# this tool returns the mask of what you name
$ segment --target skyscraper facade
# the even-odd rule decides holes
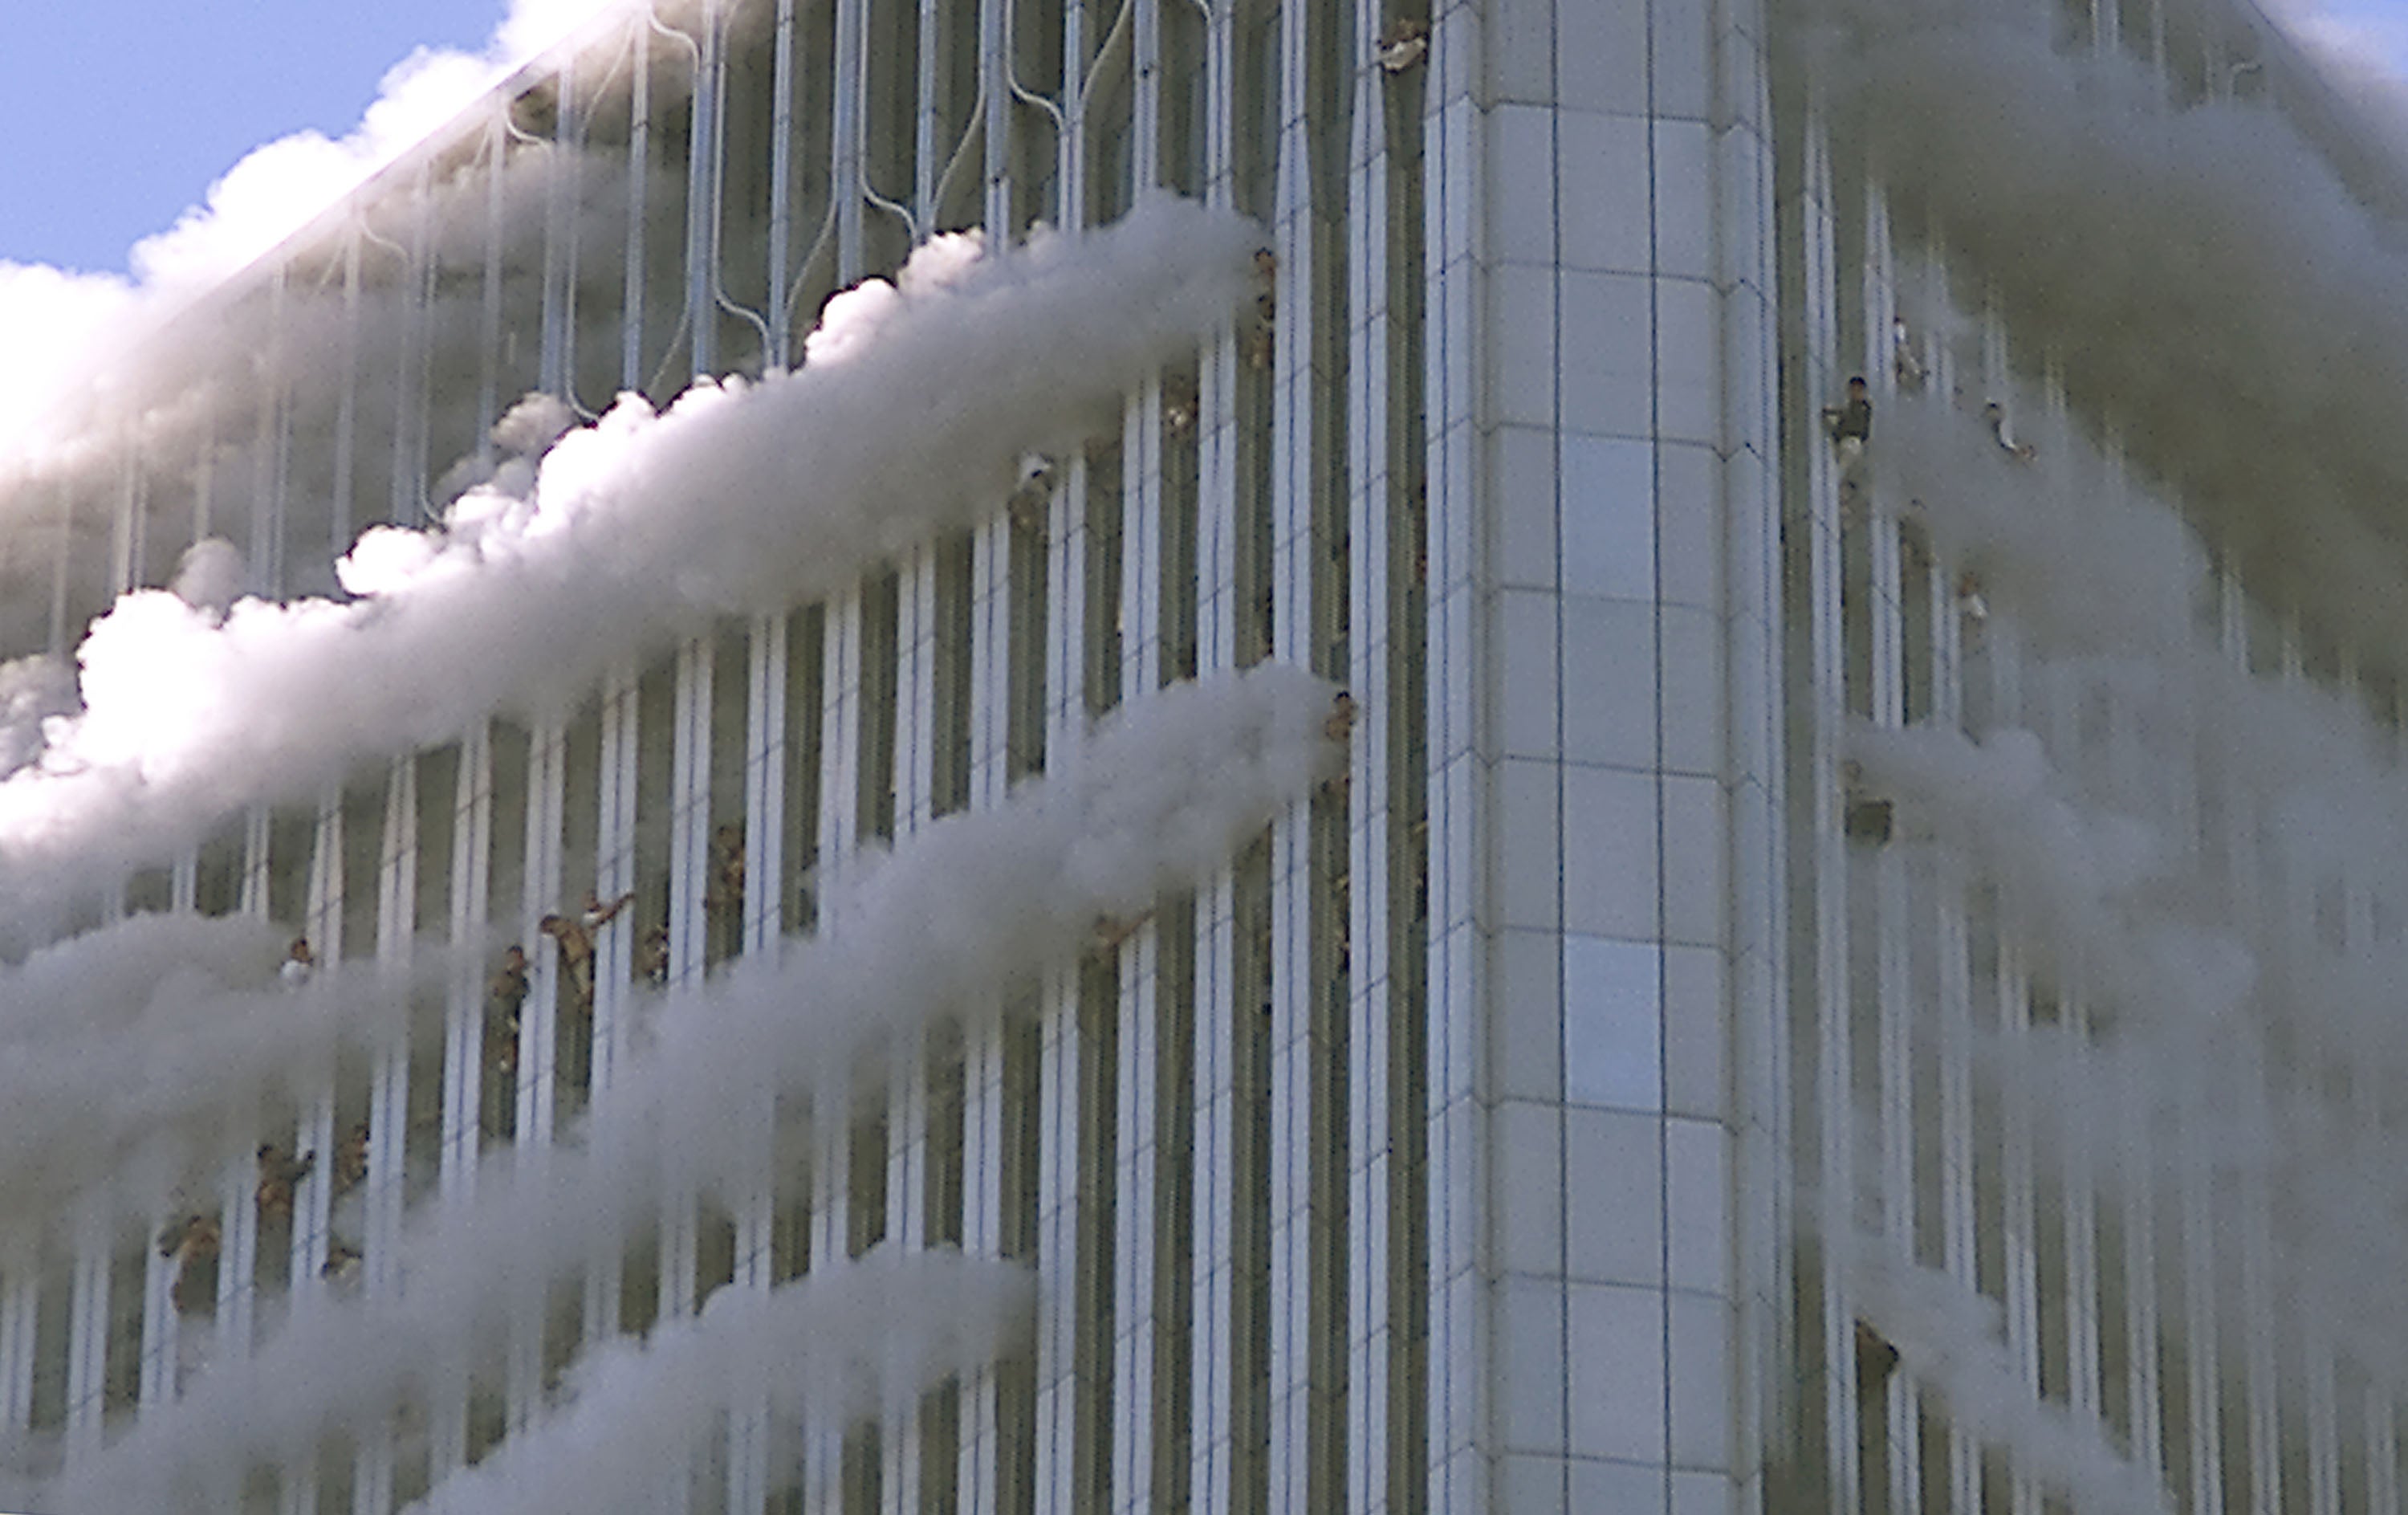
[[[2178,1201],[2131,1185],[2197,1128],[2141,1123],[2112,1178],[2051,1136],[2017,1037],[2084,1037],[2134,1011],[2040,899],[2066,896],[1903,730],[1956,732],[1976,763],[2012,731],[2177,830],[2232,819],[2070,673],[2100,652],[2050,630],[2049,554],[1961,500],[2141,496],[2153,475],[2202,534],[2240,675],[2299,633],[2295,594],[2139,439],[2114,376],[1885,114],[1930,105],[1826,40],[1849,16],[1749,0],[655,0],[605,15],[155,337],[77,416],[76,439],[6,482],[5,646],[64,656],[119,596],[194,570],[195,542],[230,542],[245,593],[344,599],[335,563],[371,527],[450,533],[624,391],[664,407],[698,381],[796,370],[831,297],[960,229],[1005,246],[1098,238],[1166,192],[1247,218],[1261,245],[1234,309],[1084,426],[1083,443],[1039,446],[968,522],[888,527],[831,589],[665,626],[597,677],[344,763],[339,780],[161,822],[21,906],[21,944],[135,930],[153,914],[253,919],[308,943],[317,982],[381,981],[415,1007],[360,1056],[287,1036],[202,1109],[148,1126],[110,1179],[26,1200],[0,1262],[0,1415],[31,1471],[71,1492],[245,1417],[234,1368],[276,1340],[424,1289],[410,1242],[573,1151],[680,1012],[829,933],[940,827],[1078,786],[1113,714],[1268,662],[1319,677],[1344,771],[1292,790],[1226,857],[963,1014],[912,1017],[810,1100],[761,1110],[760,1167],[683,1185],[497,1316],[492,1352],[330,1376],[322,1415],[194,1484],[200,1508],[480,1508],[475,1474],[607,1394],[578,1364],[875,1253],[1010,1259],[1036,1279],[1025,1334],[904,1387],[789,1418],[768,1388],[735,1389],[654,1450],[628,1508],[922,1511],[1652,1511],[2103,1508],[2155,1481],[2186,1508],[2397,1509],[2397,1406],[2334,1345],[2289,1340],[2273,1197],[2213,1171]],[[2366,199],[2388,170],[2255,12],[2045,7],[2038,56],[2153,80],[2170,130],[2199,110],[2287,112]],[[1010,355],[896,397],[941,440],[956,389],[1029,384]],[[1136,316],[1107,304],[1025,339],[1070,354]],[[39,743],[0,823],[38,829]],[[496,618],[496,661],[554,635]],[[930,949],[996,927],[930,916]],[[1849,377],[1866,379],[1870,432],[1848,426]]]

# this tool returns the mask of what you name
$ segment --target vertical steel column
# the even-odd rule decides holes
[[[1113,1164],[1113,1275],[1110,1473],[1113,1510],[1147,1508],[1153,1496],[1154,1320],[1154,1277],[1155,1176],[1154,1110],[1163,1091],[1157,1088],[1160,931],[1149,921],[1117,947],[1118,987]],[[1162,506],[1161,392],[1158,380],[1150,380],[1124,417],[1120,618],[1123,630],[1118,679],[1120,702],[1141,700],[1160,683],[1163,642],[1161,540]],[[1157,73],[1152,54],[1154,0],[1138,0],[1140,51],[1149,96]],[[1155,159],[1151,130],[1140,123],[1142,161],[1150,168]]]
[[[71,1231],[74,1256],[70,1297],[68,1352],[65,1370],[65,1464],[70,1471],[81,1467],[100,1450],[106,1395],[110,1283],[109,1238],[112,1228],[108,1202],[104,1195],[86,1198]]]
[[[819,860],[821,935],[841,931],[847,925],[846,876],[857,837],[863,644],[863,594],[857,582],[830,596],[824,610],[821,770]],[[819,1081],[813,1088],[810,1253],[813,1267],[838,1266],[849,1253],[851,1081],[837,1077]],[[807,1510],[832,1511],[841,1505],[844,1425],[814,1422],[806,1429]],[[850,75],[838,69],[838,91]]]
[[[32,1234],[21,1233],[7,1241],[4,1265],[0,1265],[0,1431],[22,1436],[30,1428],[41,1285],[38,1242]]]
[[[1158,1001],[1160,931],[1150,920],[1119,945],[1113,1165],[1111,1389],[1107,1470],[1114,1510],[1149,1508],[1154,1487],[1154,1375],[1156,1367],[1154,1272],[1157,1147],[1154,1141],[1161,1028]],[[1140,700],[1163,681],[1163,431],[1161,385],[1154,378],[1125,411],[1122,433],[1119,703]],[[1156,184],[1160,156],[1161,26],[1157,0],[1130,0],[1134,7],[1131,146],[1134,181],[1140,195]]]
[[[923,541],[909,551],[900,562],[896,651],[900,665],[896,684],[896,831],[898,839],[927,826],[933,815],[936,693],[935,677],[938,585],[936,544]],[[886,1242],[889,1246],[917,1251],[927,1246],[929,1148],[928,1051],[924,1035],[916,1031],[896,1037],[890,1054],[887,1096]],[[938,0],[918,0],[911,224],[924,237],[935,224],[934,199],[942,36]],[[886,1515],[909,1515],[920,1508],[924,1448],[919,1398],[890,1408],[881,1424],[882,1499]]]
[[[268,476],[251,503],[249,562],[253,584],[270,595],[280,594],[285,586],[283,544],[289,438],[284,310],[289,272],[280,264],[269,280],[267,296],[270,332],[262,364],[265,392],[256,443],[257,458]]]
[[[1354,1515],[1384,1509],[1389,1490],[1389,1384],[1392,1368],[1390,1206],[1396,1170],[1390,1090],[1392,966],[1389,912],[1392,761],[1390,743],[1377,739],[1391,723],[1391,600],[1402,523],[1392,523],[1394,431],[1406,424],[1389,389],[1391,291],[1388,115],[1413,94],[1390,88],[1385,71],[1366,67],[1354,74],[1347,268],[1351,312],[1349,397],[1349,686],[1366,718],[1349,754],[1349,948],[1348,1205],[1354,1244],[1349,1248],[1345,1509]],[[1379,46],[1382,7],[1359,4],[1350,42],[1354,57],[1371,57]]]
[[[1236,1110],[1232,985],[1234,904],[1231,872],[1223,867],[1197,891],[1194,908],[1195,952],[1191,1245],[1189,1508],[1199,1511],[1229,1509],[1233,1436],[1228,1375],[1233,1343],[1234,1228],[1226,1197],[1232,1192]],[[1197,410],[1197,664],[1199,678],[1226,673],[1236,667],[1236,428],[1237,340],[1226,323],[1199,361]],[[1211,5],[1205,32],[1206,199],[1223,210],[1234,207],[1234,91],[1235,5]]]
[[[771,340],[766,362],[773,371],[790,368],[791,315],[788,310],[792,228],[791,197],[794,121],[796,0],[777,0],[772,114],[772,162],[768,231],[767,322]]]
[[[461,738],[452,802],[450,943],[458,958],[448,993],[438,1205],[463,1207],[474,1199],[480,1154],[485,998],[482,966],[488,926],[493,813],[492,735],[490,724],[481,722]],[[467,1365],[455,1362],[431,1390],[429,1484],[438,1484],[466,1460]]]
[[[1845,596],[1838,469],[1829,447],[1808,447],[1812,520],[1803,524],[1810,540],[1809,681],[1812,693],[1806,751],[1792,756],[1792,776],[1806,786],[1813,858],[1815,1162],[1816,1224],[1824,1235],[1847,1236],[1854,1225],[1856,1138],[1852,1007],[1848,1000],[1847,856],[1841,830],[1841,729],[1845,711]],[[1845,1277],[1826,1262],[1819,1278],[1821,1362],[1811,1365],[1822,1398],[1828,1496],[1836,1508],[1857,1508],[1861,1502],[1860,1434],[1854,1364],[1854,1307]],[[1829,391],[1838,353],[1835,207],[1828,136],[1822,119],[1810,113],[1805,123],[1805,277],[1811,395]]]
[[[1040,1013],[1043,1025],[1039,1055],[1040,1145],[1038,1181],[1037,1490],[1039,1509],[1072,1509],[1079,1487],[1077,1454],[1080,1231],[1084,1219],[1078,1185],[1082,1104],[1081,973],[1076,965],[1047,970]],[[1050,500],[1048,542],[1047,715],[1047,783],[1059,785],[1076,774],[1085,730],[1083,635],[1088,540],[1086,528],[1087,458],[1074,455]],[[1078,6],[1066,6],[1066,68],[1081,58]],[[1084,203],[1074,180],[1065,176],[1065,207]]]
[[[1072,1509],[1081,1485],[1078,1460],[1080,1232],[1085,1219],[1078,1187],[1082,1140],[1082,1078],[1081,973],[1074,967],[1049,969],[1044,981],[1039,1080],[1040,1093],[1037,1272],[1039,1278],[1035,1481],[1039,1510]],[[1049,500],[1046,661],[1048,783],[1062,783],[1077,772],[1085,725],[1084,644],[1088,468],[1083,452],[1068,460]],[[1082,230],[1085,201],[1083,171],[1084,100],[1090,69],[1083,4],[1069,0],[1062,7],[1064,124],[1057,142],[1060,222],[1068,232]]]
[[[152,1226],[145,1233],[144,1269],[141,1364],[137,1393],[138,1413],[147,1418],[173,1401],[178,1390],[180,1345],[180,1320],[172,1297],[179,1259],[162,1255],[155,1243],[168,1226],[180,1222],[185,1213],[179,1208],[154,1215]]]
[[[1010,674],[1010,519],[998,511],[976,527],[973,540],[970,806],[990,809],[1003,801],[1008,787]],[[986,1004],[972,1017],[965,1035],[962,1249],[971,1256],[999,1256],[1003,1246],[1004,1056],[1000,1004]],[[1010,46],[1009,0],[978,0],[982,126],[984,224],[987,236],[999,243],[1010,226],[1009,93],[1005,80]],[[959,1515],[996,1515],[998,1506],[999,1439],[996,1366],[984,1364],[963,1379],[958,1421],[956,1500]]]
[[[1484,281],[1471,233],[1485,194],[1478,124],[1484,72],[1475,12],[1461,7],[1438,15],[1425,65],[1432,85],[1424,107],[1426,245],[1443,250],[1428,278],[1426,360],[1428,585],[1425,696],[1429,715],[1425,776],[1429,807],[1427,998],[1423,1022],[1427,1056],[1425,1127],[1429,1283],[1426,1412],[1426,1509],[1435,1515],[1479,1509],[1488,1482],[1478,1445],[1486,1418],[1485,1393],[1461,1365],[1485,1360],[1479,1216],[1473,1201],[1484,1168],[1474,1032],[1486,973],[1478,919],[1483,828],[1476,630],[1482,617],[1477,428],[1482,413],[1480,309]]]
[[[542,267],[538,382],[543,393],[563,399],[573,397],[573,364],[577,164],[581,119],[576,87],[575,52],[563,50],[554,78],[556,107],[553,133],[548,147],[544,187],[546,222]]]
[[[499,396],[501,348],[503,258],[508,149],[509,140],[509,100],[497,98],[486,107],[492,113],[486,130],[486,209],[484,234],[482,299],[480,323],[477,445],[479,458],[490,461],[492,450],[491,431],[502,409]]]
[[[788,617],[779,613],[754,616],[749,628],[745,794],[747,879],[761,881],[746,889],[739,928],[743,954],[774,956],[780,949],[782,902],[777,881],[783,879]],[[734,1283],[739,1287],[765,1291],[772,1283],[772,1230],[775,1204],[771,1162],[776,1113],[766,1102],[737,1113],[752,1133],[761,1171],[743,1191],[735,1215]],[[731,1407],[727,1434],[727,1501],[730,1511],[757,1512],[767,1499],[769,1483],[767,1405],[752,1400]],[[781,0],[781,39],[791,24],[791,0]],[[784,281],[779,253],[772,251],[771,287]],[[782,81],[788,62],[782,46],[777,65]],[[782,133],[777,156],[785,154]]]
[[[687,988],[700,982],[706,963],[708,925],[705,897],[714,892],[711,811],[713,642],[706,634],[681,646],[676,662],[672,747],[669,907],[669,973],[672,984]],[[684,259],[684,316],[694,377],[707,377],[715,362],[721,166],[718,121],[723,85],[723,20],[715,9],[700,11],[690,102]],[[657,1311],[662,1321],[682,1320],[694,1312],[700,1220],[690,1181],[681,1174],[665,1184],[661,1208]],[[679,1457],[664,1472],[659,1496],[668,1509],[682,1510],[691,1497],[688,1458]]]
[[[406,1019],[383,1032],[375,1055],[371,1076],[367,1164],[362,1197],[362,1290],[373,1297],[389,1297],[399,1286],[398,1252],[407,1202],[407,1143],[409,1116],[410,1032]],[[408,972],[415,932],[419,815],[415,757],[395,758],[388,772],[380,855],[377,954],[379,972],[397,982]],[[393,1508],[395,1450],[390,1423],[362,1430],[354,1460],[351,1505],[356,1515],[385,1515]]]
[[[361,262],[365,225],[355,221],[345,235],[343,259],[343,308],[341,355],[342,376],[337,396],[329,537],[330,552],[338,556],[347,551],[352,539],[358,389],[359,339],[362,308]]]
[[[643,337],[646,299],[646,248],[651,166],[651,34],[653,23],[649,0],[630,22],[630,123],[626,158],[628,204],[621,316],[621,385],[624,390],[640,390],[647,377]]]
[[[1311,969],[1309,811],[1297,805],[1274,820],[1271,836],[1269,1061],[1269,1223],[1268,1443],[1265,1450],[1269,1508],[1299,1510],[1307,1505],[1312,1343],[1305,1302],[1315,1286],[1310,1248],[1312,974]],[[1301,668],[1313,664],[1313,350],[1317,310],[1311,275],[1318,252],[1310,200],[1306,24],[1297,16],[1281,26],[1280,118],[1272,235],[1278,264],[1273,356],[1273,659]]]
[[[832,0],[836,12],[832,139],[835,156],[832,166],[832,193],[837,219],[838,283],[847,284],[862,276],[864,261],[864,216],[866,206],[865,137],[867,70],[870,63],[867,42],[867,0]]]

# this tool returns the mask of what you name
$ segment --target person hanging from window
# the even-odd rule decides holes
[[[2032,444],[2016,440],[2010,428],[2005,410],[2000,402],[1993,400],[1985,404],[1983,412],[1985,424],[1998,446],[2019,462],[2030,462],[2036,455],[2036,449]]]
[[[289,947],[287,956],[279,968],[279,981],[286,989],[298,989],[309,983],[314,974],[316,960],[307,936],[294,938]]]

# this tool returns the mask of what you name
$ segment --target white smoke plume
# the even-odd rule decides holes
[[[1830,24],[1813,35],[1838,129],[1876,161],[1902,231],[1934,230],[1971,304],[1994,296],[2026,360],[2055,363],[2077,414],[2114,419],[2128,454],[2147,474],[2169,481],[2198,512],[2210,541],[2242,560],[2260,596],[2384,656],[2408,643],[2408,598],[2397,593],[2398,542],[2383,510],[2408,494],[2408,435],[2397,425],[2396,397],[2408,388],[2408,253],[2395,227],[2367,211],[2280,114],[2246,100],[2173,108],[2159,79],[2122,55],[2054,51],[2044,7],[1834,1],[1808,7]]]
[[[1998,1306],[1945,1274],[1898,1260],[1873,1235],[1854,1232],[1835,1239],[1832,1251],[1859,1313],[1897,1350],[1899,1369],[1942,1399],[1952,1424],[2009,1454],[2017,1470],[2065,1499],[2082,1515],[2163,1515],[2172,1508],[2157,1478],[2061,1407],[2045,1403],[2028,1384],[2000,1335]]]
[[[0,330],[10,334],[10,361],[0,372],[0,477],[74,440],[60,429],[72,422],[57,402],[93,384],[108,385],[139,356],[144,341],[158,325],[297,231],[377,171],[446,123],[528,60],[611,12],[628,9],[640,0],[517,0],[485,49],[476,53],[421,48],[389,70],[357,128],[340,138],[305,130],[258,148],[234,166],[172,226],[138,243],[128,255],[133,277],[0,261]]]
[[[437,1487],[419,1508],[532,1515],[633,1515],[657,1508],[663,1470],[683,1471],[690,1450],[731,1408],[766,1403],[773,1430],[830,1429],[903,1409],[927,1389],[992,1361],[1025,1336],[1037,1305],[1034,1279],[1019,1266],[945,1252],[901,1254],[885,1247],[767,1291],[723,1286],[691,1320],[663,1323],[645,1341],[624,1340],[600,1349],[572,1371],[568,1402],[529,1430],[508,1439],[490,1458]]]
[[[2408,957],[2399,928],[2408,892],[2408,797],[2391,740],[2352,697],[2248,671],[2214,647],[2204,556],[2172,511],[2139,488],[2118,493],[2081,438],[2042,428],[2039,463],[2007,461],[1977,422],[1930,400],[1889,405],[1877,435],[1879,476],[1916,508],[1944,560],[1977,570],[2000,613],[1972,642],[1971,686],[2002,656],[2015,660],[2024,708],[1974,741],[1956,729],[1854,730],[1849,744],[1871,787],[1896,797],[1914,836],[1964,860],[2042,981],[2091,1006],[2087,1034],[2050,1025],[1984,1041],[1982,1067],[2049,1153],[2114,1194],[2191,1194],[2192,1222],[2226,1237],[2263,1236],[2270,1268],[2252,1293],[2229,1268],[2217,1276],[2216,1316],[2238,1334],[2281,1319],[2287,1372],[2304,1341],[2322,1340],[2367,1384],[2408,1389],[2408,1311],[2383,1280],[2408,1265],[2408,1208],[2392,1178],[2408,1156],[2388,1091],[2408,1078],[2408,1035],[2399,1012]]]
[[[421,949],[403,974],[383,963],[322,970],[298,991],[278,984],[287,935],[256,917],[142,914],[37,951],[15,968],[0,969],[0,1210],[10,1231],[36,1232],[78,1195],[108,1188],[113,1202],[138,1214],[154,1209],[241,1142],[256,1111],[294,1108],[322,1076],[358,1073],[403,1031],[428,990],[459,966],[450,951]]]
[[[480,1174],[473,1201],[422,1218],[399,1258],[400,1293],[300,1313],[248,1359],[220,1366],[179,1404],[148,1417],[56,1492],[63,1508],[159,1508],[176,1488],[216,1488],[254,1461],[294,1457],[329,1430],[367,1425],[428,1386],[448,1364],[477,1364],[546,1283],[632,1236],[674,1190],[733,1199],[770,1171],[766,1120],[842,1102],[888,1039],[949,1019],[996,1012],[1013,990],[1094,942],[1098,924],[1140,918],[1161,893],[1199,883],[1247,838],[1338,770],[1342,751],[1330,686],[1296,670],[1268,665],[1205,683],[1172,686],[1111,715],[1077,752],[1067,774],[1023,786],[1004,806],[942,818],[847,883],[822,938],[795,942],[774,961],[752,960],[662,1003],[634,1065],[559,1146],[537,1154],[498,1151]]]
[[[460,498],[438,529],[372,529],[340,565],[352,601],[239,599],[222,616],[163,590],[131,593],[94,626],[79,652],[83,714],[49,727],[40,763],[0,782],[0,896],[50,893],[165,854],[243,804],[317,790],[365,758],[446,741],[490,711],[566,711],[611,666],[729,613],[781,609],[850,581],[867,566],[940,529],[973,521],[1016,484],[1023,455],[1079,444],[1145,373],[1209,334],[1246,295],[1255,234],[1238,218],[1160,198],[1102,232],[993,252],[973,236],[942,236],[917,252],[893,284],[875,280],[829,302],[803,368],[758,381],[702,382],[661,414],[634,396],[551,447],[523,495],[509,473]]]

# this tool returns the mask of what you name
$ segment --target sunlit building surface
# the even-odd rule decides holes
[[[537,719],[503,713],[312,794],[234,813],[95,893],[52,897],[36,934],[57,939],[158,911],[256,916],[311,943],[322,974],[432,960],[423,1017],[372,1060],[288,1081],[206,1124],[208,1254],[179,1244],[184,1205],[93,1191],[19,1219],[0,1262],[0,1421],[25,1468],[74,1478],[293,1320],[398,1289],[401,1239],[509,1161],[567,1141],[637,1050],[638,1017],[816,929],[859,859],[1074,767],[1090,722],[1169,683],[1277,660],[1350,690],[1347,774],[1298,800],[1200,887],[1097,932],[1001,1015],[908,1036],[772,1147],[780,1173],[688,1194],[528,1307],[496,1345],[190,1507],[381,1511],[429,1499],[556,1412],[587,1349],[886,1246],[1016,1259],[1038,1280],[1034,1329],[990,1364],[791,1439],[737,1403],[629,1508],[864,1512],[2101,1510],[2151,1480],[2182,1510],[2398,1510],[2400,1405],[2292,1284],[2279,1170],[2181,1166],[2223,1084],[2170,1116],[2135,1095],[2112,1174],[2032,1096],[2022,1039],[2103,1036],[2130,1015],[2112,975],[2012,896],[2049,878],[2000,857],[1879,733],[1925,722],[1986,739],[2028,729],[2056,771],[2246,878],[2263,832],[2081,671],[2113,651],[2042,630],[2009,533],[1950,526],[1887,439],[1975,435],[1988,495],[2182,493],[2086,348],[2018,306],[2016,282],[1883,137],[1880,87],[1821,74],[1808,13],[1761,0],[730,0],[602,20],[157,337],[157,363],[94,404],[81,448],[0,483],[0,652],[67,654],[120,593],[165,584],[195,541],[225,538],[257,595],[338,595],[334,562],[369,525],[423,526],[530,447],[504,421],[531,394],[591,419],[625,389],[665,405],[698,377],[793,368],[825,300],[945,230],[1104,227],[1157,188],[1239,210],[1263,227],[1262,296],[968,527],[912,541],[842,590],[665,646]],[[2168,118],[2232,96],[2297,118],[2370,198],[2389,171],[2253,15],[2106,3],[2051,10],[2055,56],[2136,59]],[[2199,511],[2232,670],[2388,700],[2389,676]],[[2369,887],[2290,871],[2249,907],[2347,946],[2398,936]],[[631,902],[594,931],[590,1014],[540,922],[593,894]],[[512,942],[531,962],[516,1034],[496,1050],[490,979]],[[1870,438],[1828,434],[1854,373],[1870,380]],[[2355,1105],[2379,1135],[2399,1102],[2377,1089]],[[1996,1362],[1948,1334],[1970,1307]]]

